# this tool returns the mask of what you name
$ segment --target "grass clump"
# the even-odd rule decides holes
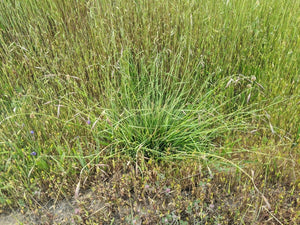
[[[228,79],[224,79],[214,82],[211,75],[206,76],[201,73],[202,65],[195,65],[189,69],[179,74],[175,65],[169,72],[163,70],[160,62],[164,61],[164,54],[158,55],[152,60],[157,63],[145,64],[142,56],[137,60],[132,60],[130,55],[127,57],[125,52],[124,55],[120,60],[118,72],[115,76],[121,79],[112,85],[106,113],[106,118],[110,125],[108,131],[111,134],[112,140],[117,149],[121,149],[135,157],[138,150],[147,157],[163,157],[167,154],[177,153],[179,151],[189,153],[196,151],[208,152],[212,152],[220,145],[225,134],[249,129],[250,125],[249,121],[255,110],[251,109],[242,105],[231,107],[234,103],[245,91],[240,91],[238,97],[223,97],[226,92],[226,84],[228,84]],[[177,56],[176,60],[180,64],[179,56]],[[192,80],[190,74],[194,74]]]

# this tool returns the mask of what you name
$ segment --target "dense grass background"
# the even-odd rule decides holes
[[[6,1],[0,1],[0,153],[2,159],[0,163],[0,202],[2,206],[13,205],[25,206],[34,192],[49,190],[43,198],[57,198],[57,193],[50,191],[59,189],[58,195],[70,195],[84,172],[90,173],[99,163],[110,162],[121,155],[129,156],[138,161],[139,155],[162,160],[208,157],[208,161],[220,166],[220,161],[241,169],[244,161],[253,162],[248,168],[257,171],[263,171],[272,166],[277,178],[284,174],[290,174],[294,183],[299,181],[299,157],[300,71],[300,1],[259,1],[255,0],[229,1],[191,1],[160,0],[140,1],[126,0],[106,1],[98,0],[92,1],[74,0],[70,1],[46,0]]]

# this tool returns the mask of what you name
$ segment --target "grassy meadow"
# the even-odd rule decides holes
[[[19,224],[300,224],[300,1],[284,0],[188,0],[184,1],[168,0],[68,0],[2,0],[0,5],[0,212],[3,216],[18,212],[25,216]],[[68,210],[62,209],[67,217],[55,210],[68,201]]]

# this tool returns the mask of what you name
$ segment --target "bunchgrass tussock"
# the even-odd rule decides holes
[[[214,152],[223,143],[225,134],[241,132],[251,128],[250,122],[257,110],[243,105],[243,101],[237,101],[248,89],[240,90],[236,97],[226,97],[226,84],[230,78],[213,81],[214,75],[204,76],[201,69],[201,64],[196,65],[189,70],[179,73],[175,65],[169,72],[161,69],[160,63],[165,58],[163,54],[157,55],[153,63],[144,66],[142,57],[137,61],[132,60],[132,56],[128,50],[120,60],[117,76],[121,79],[116,83],[106,82],[111,85],[110,98],[107,103],[106,116],[110,123],[107,130],[115,149],[123,150],[134,157],[140,152],[147,157],[162,157],[184,150],[187,154],[195,151]],[[193,80],[189,78],[189,73],[193,73]],[[178,55],[176,59],[180,62],[180,55]],[[248,82],[251,82],[249,77]]]

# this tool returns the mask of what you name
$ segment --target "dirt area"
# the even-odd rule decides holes
[[[34,201],[24,214],[18,211],[0,215],[0,225],[19,224],[41,224],[45,225],[56,224],[163,224],[254,224],[275,224],[299,224],[300,220],[299,213],[300,208],[299,201],[300,192],[298,183],[267,181],[263,179],[256,179],[255,183],[263,192],[270,204],[269,208],[261,195],[255,189],[247,177],[241,175],[239,179],[231,174],[220,172],[213,175],[196,173],[190,170],[191,164],[182,164],[174,169],[171,164],[166,173],[161,167],[155,167],[140,174],[136,174],[136,168],[132,167],[123,170],[117,169],[107,177],[102,179],[96,173],[89,185],[78,191],[76,201],[72,195],[69,200],[64,199],[55,201],[51,200],[43,204]],[[283,186],[277,183],[286,184]]]
[[[42,209],[33,211],[29,211],[24,214],[20,212],[16,211],[9,213],[11,214],[1,215],[0,218],[0,224],[3,225],[7,225],[30,224],[66,224],[67,221],[75,215],[76,215],[76,209],[73,204],[65,200],[63,200],[55,205],[48,208],[44,207]],[[72,224],[72,220],[71,222],[70,220],[68,224]]]
[[[22,215],[17,213],[18,214],[13,214],[2,216],[0,216],[0,224],[3,225],[17,225],[21,223],[24,219]]]

